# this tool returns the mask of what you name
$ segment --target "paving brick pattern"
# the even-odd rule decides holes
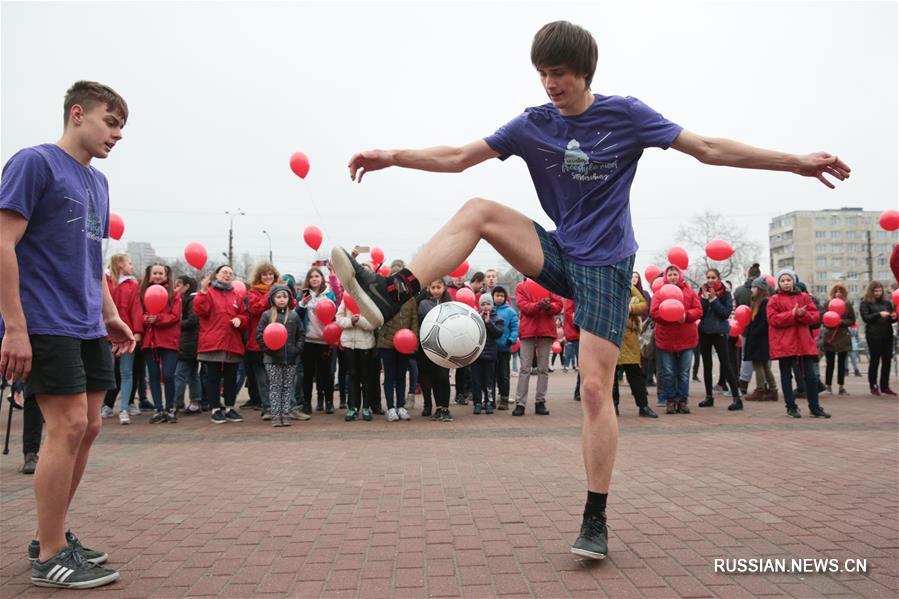
[[[744,413],[727,413],[725,397],[713,408],[651,420],[638,418],[627,389],[623,389],[620,443],[609,507],[611,556],[601,562],[583,561],[567,551],[578,531],[586,488],[580,446],[580,407],[571,398],[575,376],[558,372],[551,374],[548,417],[512,418],[509,412],[475,416],[463,408],[454,409],[455,423],[437,423],[415,416],[411,422],[344,422],[341,413],[274,430],[250,411],[244,424],[213,425],[204,417],[183,417],[177,425],[149,425],[146,414],[127,427],[109,419],[93,451],[91,463],[68,521],[87,546],[106,549],[122,575],[117,583],[91,592],[91,597],[339,597],[356,598],[485,597],[899,597],[899,401],[868,396],[862,379],[849,377],[850,397],[823,397],[823,404],[835,417],[826,421],[807,417],[791,420],[780,403],[748,403]],[[0,596],[48,596],[61,592],[31,587],[25,551],[36,518],[30,477],[19,474],[21,414],[14,414],[13,451],[0,462]],[[805,574],[726,574],[713,571],[714,558],[807,558],[867,558],[867,573]],[[694,384],[691,403],[702,398],[702,390]]]

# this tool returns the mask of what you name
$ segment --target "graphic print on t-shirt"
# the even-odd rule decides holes
[[[557,167],[561,164],[561,172],[558,176],[562,177],[561,173],[567,173],[574,181],[596,181],[608,179],[612,170],[618,169],[617,154],[614,161],[604,161],[592,160],[587,153],[582,150],[580,142],[576,139],[571,139],[568,143],[561,162],[557,162],[547,166],[546,170]],[[608,132],[593,145],[592,150],[605,141],[612,132]],[[536,147],[539,151],[555,154],[559,152],[544,148]],[[618,144],[613,144],[600,148],[600,152],[613,148]],[[598,137],[602,132],[597,132]],[[550,158],[546,158],[547,163]]]
[[[67,195],[62,197],[71,202],[68,212],[72,217],[66,220],[66,224],[71,225],[76,222],[77,224],[73,226],[84,226],[81,230],[85,233],[85,237],[91,241],[102,242],[103,227],[102,218],[96,210],[93,192],[89,187],[85,187],[83,196],[85,201],[81,201]],[[81,213],[81,217],[73,215]],[[85,211],[87,215],[85,219],[84,215]]]

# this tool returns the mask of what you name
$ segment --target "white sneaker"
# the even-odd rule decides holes
[[[414,393],[408,393],[406,397],[406,404],[410,406],[410,408],[414,409],[415,405],[415,399],[416,397]]]
[[[126,411],[121,411],[119,414],[119,421],[121,425],[129,425],[131,421],[130,418],[129,413]]]
[[[103,405],[101,409],[101,418],[105,419],[107,418],[111,418],[114,414],[114,413],[113,409],[105,405]]]
[[[134,402],[136,403],[131,404],[128,409],[128,413],[132,416],[136,416],[141,415],[141,411],[137,402]]]
[[[393,422],[399,420],[399,417],[397,413],[397,409],[391,408],[387,410],[386,417],[387,421]]]
[[[408,412],[405,407],[400,407],[397,411],[397,414],[400,420],[410,420],[410,416]]]

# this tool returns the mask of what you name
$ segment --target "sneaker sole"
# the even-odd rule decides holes
[[[85,557],[86,561],[90,562],[96,565],[100,565],[108,561],[108,554],[104,553],[104,554],[95,558],[87,559]],[[31,562],[35,562],[39,558],[30,557],[29,555],[28,560]]]
[[[355,300],[363,316],[376,328],[385,324],[381,312],[355,278],[355,270],[348,254],[342,247],[337,246],[331,250],[331,263],[340,282],[344,288]]]
[[[84,589],[93,588],[109,584],[119,579],[119,572],[113,572],[108,575],[98,578],[92,580],[75,583],[61,583],[41,578],[31,578],[32,584],[39,587]]]
[[[211,420],[212,423],[217,424],[223,424],[228,421],[226,420]]]
[[[596,560],[601,560],[605,558],[606,554],[595,552],[590,551],[572,546],[570,549],[570,553],[583,557]]]

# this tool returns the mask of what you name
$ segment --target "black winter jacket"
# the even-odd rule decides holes
[[[895,309],[891,301],[881,297],[881,300],[871,303],[864,301],[860,301],[860,314],[862,319],[865,323],[865,335],[866,339],[880,340],[889,339],[893,337],[892,325],[895,321],[890,318],[885,318],[880,315],[880,312],[885,311],[892,313]]]
[[[181,332],[179,340],[179,345],[178,360],[196,360],[199,334],[199,323],[198,316],[193,312],[192,307],[196,293],[189,295],[182,296],[182,307]]]

